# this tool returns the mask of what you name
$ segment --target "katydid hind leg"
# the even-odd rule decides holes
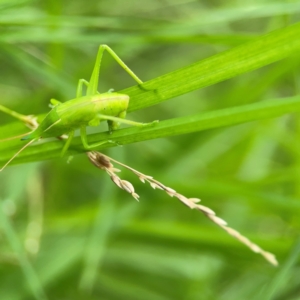
[[[105,50],[111,55],[114,59],[131,77],[140,85],[143,83],[135,74],[120,58],[111,48],[106,45],[100,45],[98,51],[95,64],[94,67],[87,90],[87,95],[93,95],[97,94],[99,79],[100,70],[102,57]]]
[[[156,120],[152,122],[148,123],[144,123],[132,121],[130,120],[117,117],[109,116],[101,114],[98,114],[99,119],[102,120],[107,120],[111,121],[111,125],[112,124],[122,123],[134,126],[142,126],[140,127],[149,126],[153,126],[159,122],[160,121]]]

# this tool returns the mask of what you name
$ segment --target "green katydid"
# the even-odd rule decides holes
[[[101,94],[97,91],[102,57],[105,49],[116,61],[140,86],[143,83],[126,65],[117,55],[113,50],[106,45],[100,45],[91,77],[89,82],[83,79],[79,80],[76,93],[76,98],[62,103],[56,99],[51,99],[52,110],[46,116],[39,125],[36,121],[34,117],[22,115],[7,108],[0,105],[0,110],[22,121],[34,131],[27,134],[15,137],[22,137],[21,140],[31,140],[17,152],[0,170],[1,171],[22,151],[31,144],[41,138],[54,137],[59,137],[65,134],[69,134],[67,140],[61,151],[61,157],[65,154],[69,147],[76,129],[80,129],[80,134],[83,145],[86,151],[107,143],[116,143],[113,141],[109,140],[88,144],[86,130],[86,126],[98,126],[101,120],[108,121],[109,133],[117,129],[121,123],[137,126],[144,126],[153,125],[159,121],[148,123],[141,123],[128,120],[125,119],[129,101],[128,95],[111,92]],[[83,97],[83,85],[86,85],[86,95]]]

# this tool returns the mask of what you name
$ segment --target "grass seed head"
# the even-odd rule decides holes
[[[87,154],[91,162],[97,167],[106,171],[109,175],[114,183],[120,188],[131,194],[139,202],[139,195],[135,193],[133,185],[129,182],[120,178],[120,177],[114,173],[121,171],[113,167],[112,161],[120,165],[134,173],[143,183],[148,182],[153,189],[157,189],[164,190],[169,196],[174,197],[181,201],[183,204],[192,209],[195,209],[200,211],[209,219],[214,223],[224,230],[229,234],[234,237],[253,251],[253,252],[261,254],[266,260],[275,266],[277,266],[278,262],[273,254],[263,250],[257,245],[252,242],[247,238],[234,229],[227,226],[227,222],[220,218],[216,216],[215,212],[209,208],[205,206],[198,204],[201,200],[197,198],[188,198],[178,193],[173,189],[166,186],[152,177],[144,174],[130,167],[107,156],[98,152],[92,151],[94,152],[88,152]]]

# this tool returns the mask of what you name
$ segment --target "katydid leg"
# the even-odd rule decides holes
[[[69,132],[68,137],[65,143],[61,152],[60,156],[63,157],[66,152],[68,149],[72,140],[74,135],[74,131],[70,131],[72,132]]]
[[[98,114],[99,119],[102,120],[107,120],[120,123],[128,124],[134,126],[150,126],[154,125],[160,121],[156,120],[150,123],[145,123],[137,122],[121,118],[117,117],[109,116],[101,114]]]
[[[82,97],[82,95],[83,91],[82,93],[83,84],[86,85],[87,88],[89,86],[89,82],[88,81],[84,79],[80,79],[77,86],[76,94],[76,98]]]
[[[80,128],[80,132],[81,138],[84,148],[88,150],[105,144],[108,143],[118,144],[117,142],[110,140],[103,141],[94,143],[92,144],[88,144],[86,132],[86,128],[85,126],[81,126]]]
[[[103,52],[106,50],[115,60],[139,85],[143,83],[134,73],[118,56],[111,48],[106,45],[100,45],[96,59],[95,65],[91,76],[86,95],[88,96],[97,94],[99,78],[101,63]]]
[[[50,100],[50,105],[49,103],[50,108],[52,108],[58,105],[62,104],[62,102],[53,98],[51,99]]]
[[[114,130],[116,130],[120,127],[120,123],[119,121],[107,120],[109,131],[110,135]],[[124,111],[122,112],[117,116],[118,118],[125,119],[126,115],[126,113],[128,112]]]

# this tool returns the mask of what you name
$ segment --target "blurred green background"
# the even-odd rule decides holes
[[[299,114],[290,114],[283,117],[174,137],[148,141],[109,149],[105,153],[138,170],[153,177],[188,197],[200,197],[203,204],[213,209],[233,227],[268,251],[275,253],[280,263],[278,268],[273,267],[223,231],[198,212],[190,210],[164,193],[140,182],[137,177],[127,171],[122,171],[121,177],[131,182],[140,196],[140,203],[114,185],[105,173],[91,165],[85,155],[76,156],[68,165],[65,158],[43,162],[12,166],[0,174],[0,199],[2,203],[0,218],[0,299],[87,299],[144,299],[226,300],[241,299],[300,299],[299,228],[300,197]],[[144,2],[136,0],[84,1],[53,1],[1,0],[0,5],[0,84],[1,104],[24,114],[38,114],[47,112],[50,97],[63,101],[74,98],[79,77],[89,79],[99,44],[108,44],[142,80],[148,80],[251,40],[260,35],[299,21],[300,1],[217,1],[155,0]],[[299,56],[294,56],[263,68],[128,115],[131,120],[147,122],[157,119],[161,120],[279,97],[293,96],[300,91]],[[118,90],[136,84],[106,53],[102,64],[99,91],[104,92],[111,88]],[[0,122],[6,124],[15,120],[1,113]]]

